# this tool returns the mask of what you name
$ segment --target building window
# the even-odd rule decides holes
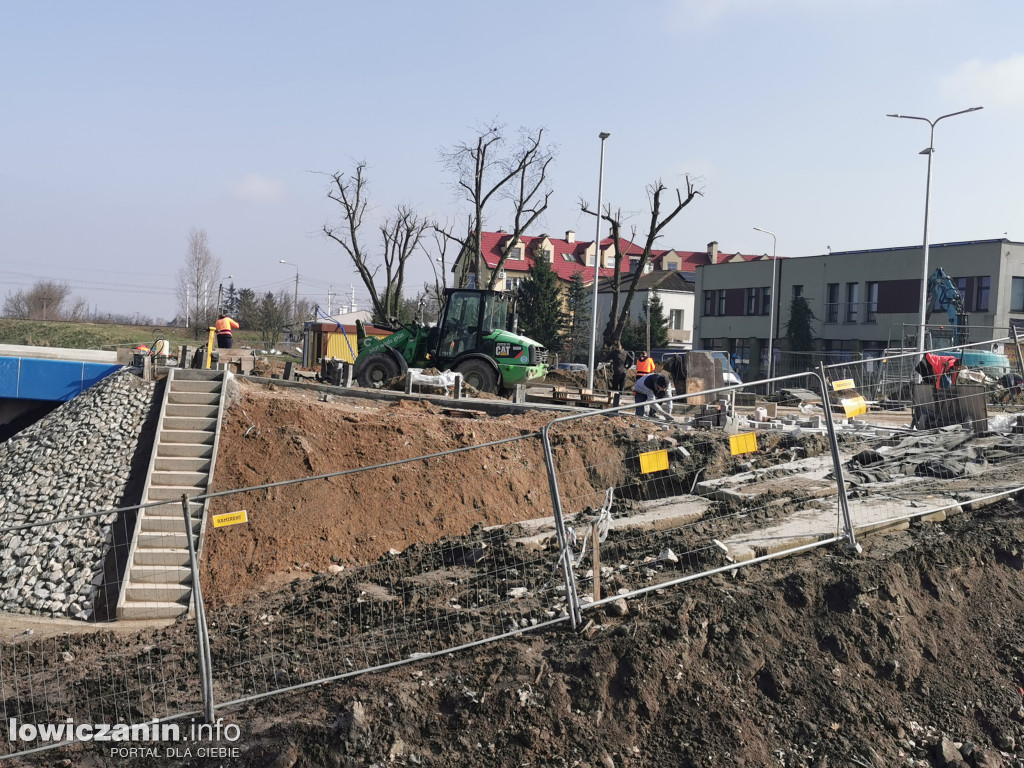
[[[771,287],[761,288],[761,315],[769,315],[771,310]]]
[[[845,323],[856,323],[858,320],[859,283],[852,282],[846,284],[846,302]]]
[[[833,324],[838,322],[839,312],[839,291],[840,285],[837,283],[831,283],[827,285],[825,311],[825,317],[824,322],[828,324]]]
[[[718,306],[717,307],[717,314],[720,316],[724,316],[726,313],[726,290],[721,289],[716,293],[718,294],[717,299]]]
[[[524,256],[523,255],[524,251],[523,246],[519,245],[510,250],[508,258],[510,260],[523,260]]]
[[[466,288],[471,289],[476,289],[477,285],[477,277],[475,273],[472,273],[467,276]]]
[[[792,287],[792,298],[802,298],[804,294],[804,286],[795,284]]]
[[[877,323],[878,290],[879,285],[878,282],[867,282],[866,288],[865,323]]]
[[[975,311],[988,312],[989,306],[991,287],[991,277],[987,276],[977,277],[977,282],[975,304]]]
[[[505,280],[505,291],[517,291],[522,283],[523,278],[519,277],[508,278],[508,276]]]
[[[667,270],[670,271],[678,271],[679,267],[678,263],[674,262],[668,262],[667,266]]]
[[[1024,277],[1012,277],[1011,292],[1010,311],[1019,312],[1024,312]]]
[[[714,316],[715,300],[715,292],[706,290],[703,293],[704,302],[703,311],[703,316]]]
[[[757,296],[758,292],[758,288],[747,288],[746,303],[746,315],[757,315],[758,311]]]
[[[567,262],[571,262],[575,261],[574,254],[562,252],[561,255],[562,259]]]
[[[684,310],[680,309],[670,309],[669,329],[679,331],[683,330],[684,316]]]

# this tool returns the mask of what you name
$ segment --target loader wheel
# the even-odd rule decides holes
[[[497,377],[493,369],[486,363],[481,360],[472,359],[459,364],[454,370],[462,375],[465,383],[481,392],[496,394],[498,389],[497,382]]]
[[[387,353],[379,352],[370,356],[355,373],[359,385],[366,388],[380,388],[384,383],[400,374],[399,366],[393,358]]]

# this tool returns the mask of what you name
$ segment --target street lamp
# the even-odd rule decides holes
[[[220,314],[224,312],[223,301],[222,302],[223,290],[223,280],[226,279],[230,280],[233,279],[233,275],[229,275],[225,276],[222,276],[218,288],[218,313]]]
[[[934,120],[922,117],[899,114],[889,114],[885,116],[897,118],[920,120],[928,123],[930,127],[930,142],[928,148],[918,153],[928,155],[923,243],[923,273],[921,289],[918,342],[918,353],[924,355],[925,343],[924,339],[928,300],[929,264],[929,216],[931,189],[932,159],[934,152],[934,133],[936,124],[945,118],[976,111],[984,108],[979,106],[940,116]]]
[[[293,324],[297,322],[298,318],[298,302],[299,280],[299,270],[298,265],[284,260],[279,260],[279,263],[294,266],[296,270],[295,283],[295,290],[293,306],[293,315],[292,320]]]
[[[775,308],[777,301],[776,293],[777,287],[777,269],[776,246],[776,235],[772,232],[762,228],[754,227],[755,230],[772,236],[773,240],[772,265],[772,278],[770,298],[770,323],[768,339],[768,353],[767,378],[772,379],[773,359],[773,340],[775,333]]]
[[[595,363],[597,323],[597,313],[598,291],[600,256],[601,211],[603,192],[603,172],[605,149],[605,141],[611,134],[607,132],[602,132],[598,135],[601,141],[599,175],[599,189],[596,216],[595,257],[592,302],[591,339],[588,362],[588,388],[593,389]]]

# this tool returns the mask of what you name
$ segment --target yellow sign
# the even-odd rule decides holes
[[[730,436],[730,448],[732,456],[757,451],[758,449],[756,435],[753,431]]]
[[[832,382],[833,390],[836,391],[851,389],[855,389],[855,384],[854,380],[850,379],[846,379]]]
[[[843,399],[841,400],[847,419],[867,412],[867,405],[864,397],[858,395],[858,397]]]
[[[247,510],[239,510],[241,511],[212,516],[213,524],[215,528],[223,527],[248,522],[247,515]]]
[[[641,473],[645,474],[669,469],[668,450],[660,450],[644,453],[639,455]]]

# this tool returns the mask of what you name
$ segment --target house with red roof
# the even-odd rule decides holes
[[[506,291],[516,290],[533,264],[535,254],[545,253],[553,270],[567,285],[576,274],[581,274],[584,284],[593,286],[596,253],[599,261],[597,271],[599,280],[598,325],[600,330],[606,325],[613,291],[611,280],[614,274],[615,244],[612,237],[603,238],[595,249],[594,241],[578,241],[574,231],[568,230],[562,239],[547,234],[521,236],[501,268],[495,289]],[[755,260],[768,257],[720,253],[717,242],[712,241],[705,251],[654,250],[638,283],[630,309],[630,316],[638,317],[652,292],[657,292],[669,323],[670,345],[689,348],[694,314],[694,273],[697,267],[710,264]],[[481,237],[483,261],[481,275],[477,276],[477,259],[471,250],[463,249],[452,269],[456,286],[485,288],[514,236],[500,229],[496,232],[483,232]],[[643,247],[620,237],[622,285],[620,302],[625,300],[628,289],[628,276],[638,269]]]

